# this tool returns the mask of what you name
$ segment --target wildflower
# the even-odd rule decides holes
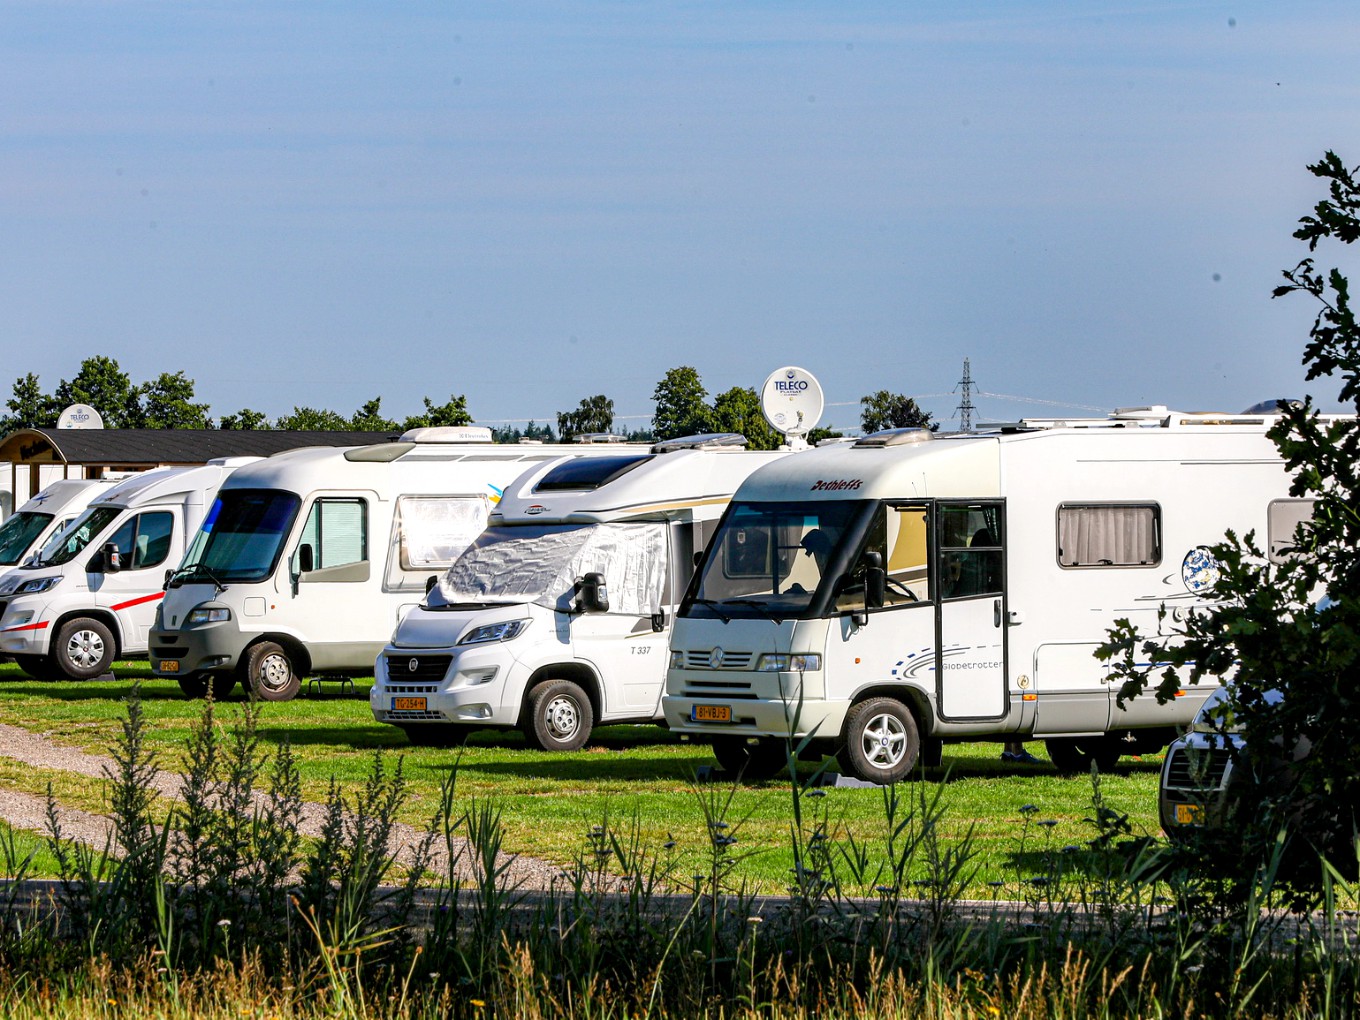
[[[819,798],[824,797],[827,795],[825,790],[819,789],[815,789],[807,792],[805,795],[812,798]]]
[[[1019,810],[1021,814],[1027,816],[1037,812],[1039,809],[1037,805],[1031,804],[1027,804],[1022,806],[1021,806]]]
[[[1045,827],[1050,828],[1050,829],[1058,824],[1057,820],[1049,819],[1038,822],[1038,824]]]
[[[759,916],[751,916],[746,919],[748,924],[757,925],[763,923],[763,918]]]
[[[469,1000],[470,1004],[474,1007],[479,1009],[484,1008],[486,1004],[484,1000],[474,998]]]

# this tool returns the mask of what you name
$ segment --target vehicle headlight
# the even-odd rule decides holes
[[[526,629],[530,621],[526,619],[518,619],[476,627],[461,638],[458,643],[461,646],[481,643],[500,642],[511,640],[518,636]]]
[[[59,584],[63,575],[54,575],[25,581],[18,585],[14,592],[15,596],[45,592]]]
[[[204,608],[200,607],[192,610],[186,618],[186,625],[226,622],[232,618],[230,609],[221,607],[211,608]]]
[[[683,652],[674,650],[670,654],[669,667],[673,669],[678,669],[683,667]]]
[[[817,671],[821,669],[821,655],[817,653],[772,653],[761,655],[756,666],[757,671],[768,672],[802,672]]]

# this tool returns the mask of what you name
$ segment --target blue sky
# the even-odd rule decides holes
[[[1360,164],[1360,9],[1352,3],[578,3],[7,0],[0,21],[0,388],[33,371],[50,390],[91,354],[112,354],[137,381],[182,368],[217,415],[249,407],[277,416],[300,404],[350,412],[375,395],[393,418],[463,393],[478,420],[546,418],[602,391],[629,425],[646,422],[655,385],[669,367],[694,365],[711,392],[759,383],[778,365],[800,364],[822,379],[832,425],[857,425],[859,396],[882,388],[913,395],[947,422],[965,357],[971,359],[979,417],[995,419],[1149,403],[1236,412],[1261,399],[1310,392],[1333,408],[1337,385],[1304,382],[1300,354],[1314,310],[1303,297],[1271,301],[1280,271],[1305,254],[1290,232],[1324,191],[1304,168],[1329,148]]]

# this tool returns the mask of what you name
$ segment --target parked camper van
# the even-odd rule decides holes
[[[676,617],[663,710],[670,728],[712,744],[723,766],[766,772],[785,759],[785,737],[810,738],[809,750],[840,754],[843,770],[879,783],[904,778],[922,753],[937,764],[943,740],[1044,739],[1055,766],[1070,771],[1164,746],[1193,716],[1211,687],[1191,687],[1166,706],[1147,695],[1116,706],[1117,684],[1093,653],[1115,620],[1126,617],[1148,636],[1158,631],[1158,606],[1168,605],[1172,621],[1212,601],[1216,565],[1204,549],[1231,529],[1287,545],[1311,504],[1288,498],[1288,473],[1265,432],[1274,417],[1183,414],[1158,407],[1119,411],[1101,420],[1026,422],[988,432],[936,435],[920,430],[889,431],[771,463],[750,476],[735,496]]]
[[[178,569],[172,574],[150,642],[152,667],[161,676],[176,677],[187,694],[200,697],[211,686],[220,698],[240,679],[264,700],[287,700],[297,695],[301,677],[311,674],[368,674],[399,619],[481,531],[502,487],[531,465],[564,456],[578,458],[617,452],[617,445],[493,445],[488,428],[414,429],[399,442],[356,448],[311,448],[277,454],[236,473],[224,486]]]
[[[137,657],[146,654],[148,634],[162,591],[166,569],[179,561],[184,552],[186,535],[194,533],[225,478],[235,469],[259,458],[222,458],[200,467],[163,468],[132,476],[102,491],[83,513],[47,542],[35,557],[11,570],[0,582],[0,652],[13,656],[22,669],[36,677],[59,675],[79,680],[103,674],[116,656]]]
[[[508,488],[486,531],[451,567],[421,606],[405,616],[376,665],[371,707],[376,719],[400,726],[415,744],[454,744],[473,728],[521,727],[532,745],[542,750],[572,750],[585,744],[595,724],[659,719],[670,620],[701,550],[733,492],[752,471],[785,455],[781,452],[746,452],[741,435],[709,435],[660,443],[650,451],[577,462],[560,459],[525,473]]]
[[[117,481],[112,479],[67,479],[53,482],[37,494],[0,525],[0,576],[24,561],[85,509],[89,503],[106,492]]]

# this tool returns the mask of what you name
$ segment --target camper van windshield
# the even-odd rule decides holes
[[[121,507],[101,506],[87,509],[82,515],[51,539],[40,552],[38,560],[39,565],[57,565],[67,563],[98,538],[122,513]]]
[[[249,582],[263,580],[271,575],[301,504],[300,496],[286,491],[240,489],[222,491],[211,507],[199,531],[195,536],[180,567],[171,578],[171,586],[185,583],[199,577],[216,582]]]
[[[565,611],[571,608],[576,580],[591,571],[603,573],[608,584],[611,613],[650,614],[660,610],[666,572],[666,525],[657,521],[582,525],[511,526],[488,528],[453,564],[427,598],[428,609],[495,603],[532,603]]]
[[[841,500],[823,503],[733,503],[711,545],[701,574],[681,611],[686,616],[757,617],[782,618],[807,614],[843,543],[856,538],[850,528],[865,505],[864,501]]]
[[[9,566],[15,565],[36,538],[53,518],[53,515],[33,512],[19,512],[10,516],[0,527],[0,565]]]

